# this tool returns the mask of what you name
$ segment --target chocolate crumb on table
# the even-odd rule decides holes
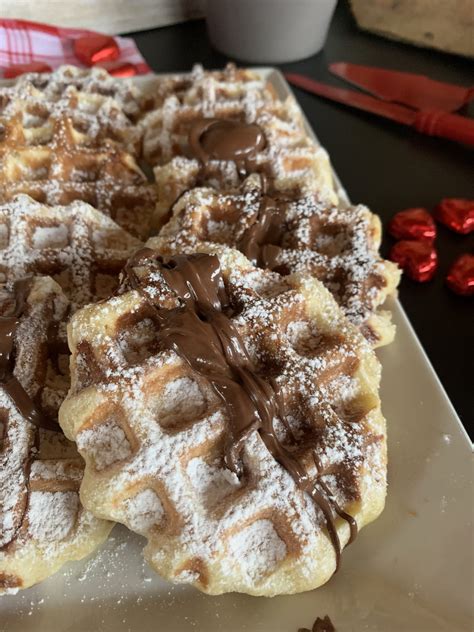
[[[327,615],[322,618],[317,617],[310,631],[308,628],[299,628],[297,632],[336,632],[336,629],[331,621],[329,616]]]

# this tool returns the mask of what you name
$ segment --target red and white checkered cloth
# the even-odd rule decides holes
[[[77,29],[64,28],[22,20],[0,19],[0,77],[3,77],[6,69],[15,66],[34,63],[47,63],[53,70],[63,64],[70,64],[81,67],[86,67],[75,56],[73,46],[73,40],[81,36],[93,34],[93,31]],[[119,48],[120,54],[115,63],[130,63],[135,66],[137,74],[144,74],[151,71],[139,51],[133,39],[115,36],[114,38]]]

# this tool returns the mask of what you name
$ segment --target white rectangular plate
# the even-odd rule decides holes
[[[473,555],[472,546],[472,453],[470,441],[418,341],[398,301],[392,300],[388,303],[398,330],[395,342],[378,353],[383,365],[382,394],[383,410],[388,422],[389,452],[389,487],[386,507],[381,517],[362,531],[355,543],[345,551],[341,569],[326,585],[313,592],[269,599],[233,594],[216,597],[207,596],[190,587],[173,586],[162,580],[143,562],[141,552],[145,540],[117,525],[109,540],[96,555],[77,563],[71,563],[53,577],[28,590],[0,598],[0,630],[11,632],[112,632],[129,630],[134,632],[195,630],[201,632],[296,632],[300,626],[310,627],[317,616],[329,615],[338,632],[373,630],[380,632],[417,631],[469,631],[472,625]],[[282,97],[289,96],[289,88],[279,71],[261,68]]]

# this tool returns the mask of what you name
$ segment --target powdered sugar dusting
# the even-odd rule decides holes
[[[35,492],[31,493],[27,518],[29,534],[35,539],[48,542],[54,542],[62,540],[70,534],[74,527],[79,507],[79,498],[77,492],[68,491],[59,493],[47,492]]]
[[[270,520],[265,519],[256,521],[229,539],[229,549],[234,559],[234,563],[238,564],[243,573],[249,578],[250,582],[257,582],[265,575],[274,571],[279,562],[285,558],[287,551],[285,543],[279,536]]]
[[[23,466],[31,451],[33,442],[33,434],[31,428],[26,427],[23,420],[4,389],[0,387],[0,405],[2,409],[3,420],[5,431],[2,445],[9,449],[1,449],[0,456],[0,546],[6,545],[14,536],[21,522],[21,505],[26,495],[26,478]]]
[[[193,486],[201,496],[206,504],[211,507],[215,506],[227,496],[238,489],[240,485],[239,479],[232,471],[225,467],[219,467],[218,463],[210,464],[200,457],[196,457],[189,461],[187,467],[187,473],[191,481]]]
[[[127,459],[132,453],[132,449],[127,437],[122,427],[114,421],[114,419],[110,419],[90,429],[82,430],[78,435],[76,441],[79,450],[85,451],[90,455],[94,462],[95,468],[100,471],[114,464]]]
[[[156,402],[156,418],[159,423],[164,426],[174,425],[180,425],[204,412],[206,404],[204,396],[198,384],[195,380],[188,377],[182,377],[169,382],[164,387],[164,392]]]
[[[68,103],[69,99],[77,98],[79,92],[81,97],[79,107],[84,111],[103,106],[105,101],[107,107],[113,106],[114,111],[122,111],[131,119],[136,118],[139,114],[142,102],[142,96],[139,90],[130,80],[116,79],[105,70],[101,68],[95,67],[84,69],[69,65],[64,65],[49,73],[26,73],[21,75],[14,86],[15,93],[21,96],[31,96],[34,88],[35,94],[39,93],[47,104],[56,102],[60,104]],[[86,95],[92,95],[109,97],[109,101],[102,99],[88,99]]]
[[[164,516],[164,509],[158,495],[152,489],[144,489],[134,496],[128,499],[125,504],[127,520],[133,530],[139,533],[145,533],[150,530],[153,526],[158,525],[162,520]]]
[[[39,460],[35,460],[31,465],[30,476],[35,479],[40,479],[46,481],[76,481],[80,483],[82,476],[82,468],[71,467],[71,461],[62,459],[60,460],[49,460],[45,461]]]
[[[12,201],[0,206],[0,224],[9,232],[9,242],[0,253],[0,265],[6,276],[6,280],[13,281],[33,272],[40,274],[47,270],[51,276],[56,276],[75,309],[103,296],[100,286],[104,270],[110,280],[112,274],[116,277],[129,256],[140,246],[140,242],[127,233],[111,220],[88,205],[77,201],[66,207],[49,207],[35,202],[26,196],[19,195]],[[102,241],[98,241],[98,235],[102,235]],[[90,236],[97,232],[95,239]]]
[[[68,233],[67,226],[63,225],[58,226],[38,226],[33,234],[32,242],[35,249],[52,248],[64,248],[68,242]]]

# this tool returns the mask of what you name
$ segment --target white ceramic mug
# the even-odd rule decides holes
[[[290,62],[310,56],[320,51],[324,45],[337,0],[207,0],[207,9],[206,14],[209,36],[213,45],[220,51],[233,58],[251,62],[275,63]]]

